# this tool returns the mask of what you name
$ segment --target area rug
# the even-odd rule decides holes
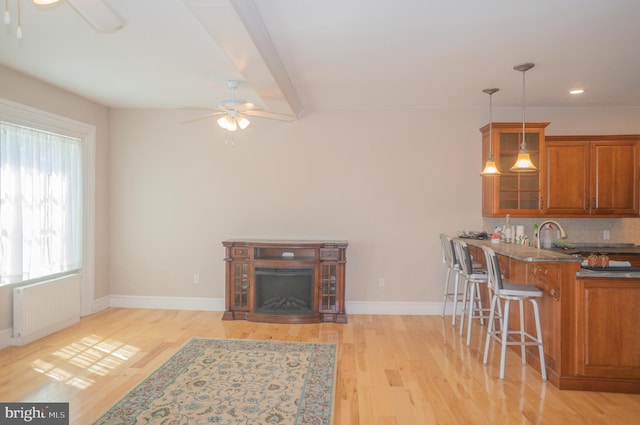
[[[152,424],[193,424],[252,425],[267,424],[290,425],[331,425],[334,398],[336,363],[336,345],[331,343],[316,343],[194,338],[151,375],[117,403],[97,421],[95,425]]]

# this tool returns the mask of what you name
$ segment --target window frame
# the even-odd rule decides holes
[[[96,126],[21,104],[4,98],[0,98],[0,120],[11,123],[80,139],[82,144],[83,230],[83,265],[79,271],[71,271],[62,275],[72,274],[79,272],[81,277],[81,315],[85,316],[93,313],[95,274],[95,194]],[[45,277],[2,286],[16,287],[42,280],[56,279],[55,275]]]

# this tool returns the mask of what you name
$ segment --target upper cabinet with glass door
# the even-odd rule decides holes
[[[545,128],[550,124],[546,122],[526,123],[525,127],[526,139],[526,148],[530,155],[533,163],[538,169],[537,171],[517,172],[509,171],[516,161],[522,142],[522,122],[511,122],[507,123],[492,123],[492,135],[488,124],[481,128],[483,144],[482,164],[486,161],[489,151],[489,143],[491,143],[493,156],[501,174],[497,176],[482,176],[483,199],[482,212],[484,217],[502,217],[508,214],[514,217],[535,217],[541,215],[544,207],[544,179],[540,167],[544,163],[545,147]]]

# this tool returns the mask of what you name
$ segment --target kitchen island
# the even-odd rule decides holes
[[[581,268],[582,258],[557,250],[539,249],[518,245],[466,239],[472,254],[477,261],[485,263],[482,245],[490,246],[498,256],[502,274],[507,282],[533,284],[545,293],[539,301],[542,329],[549,381],[560,389],[614,392],[640,393],[640,328],[636,325],[640,314],[640,271],[592,271]],[[637,247],[610,254],[611,259],[637,258]],[[540,365],[537,350],[527,350],[527,362],[539,370]],[[513,308],[510,323],[519,323],[518,310]],[[533,329],[527,329],[531,333],[535,333]]]

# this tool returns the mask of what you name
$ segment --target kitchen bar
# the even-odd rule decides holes
[[[520,282],[534,285],[544,291],[544,297],[539,303],[545,352],[549,381],[560,389],[640,393],[640,335],[637,324],[640,307],[640,271],[594,271],[581,268],[582,258],[577,256],[593,248],[598,252],[606,251],[612,260],[625,260],[636,266],[640,260],[640,249],[636,247],[619,247],[613,250],[603,247],[581,247],[580,251],[539,249],[515,244],[493,243],[489,241],[466,239],[473,257],[481,263],[485,262],[482,246],[490,246],[498,255],[501,270],[507,282]],[[536,351],[532,349],[526,353],[528,362],[539,370],[539,358]],[[512,311],[511,323],[518,323],[517,311]]]

